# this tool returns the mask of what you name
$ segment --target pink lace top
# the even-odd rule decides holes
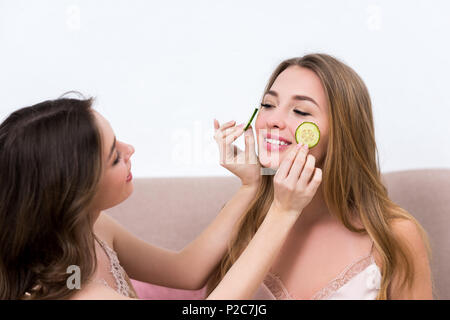
[[[310,299],[315,300],[328,299],[330,300],[335,299],[339,300],[346,299],[353,299],[357,300],[370,299],[375,299],[378,293],[381,281],[381,272],[375,261],[373,254],[373,241],[372,248],[369,255],[360,258],[346,267],[342,272],[333,279],[324,287],[313,295]],[[272,299],[283,300],[288,300],[297,299],[290,294],[278,275],[272,272],[269,272],[263,282],[265,289],[269,291]]]
[[[116,288],[111,288],[120,294],[132,298],[137,298],[137,295],[125,271],[119,262],[118,257],[115,251],[108,246],[106,242],[103,241],[97,237],[95,237],[97,241],[103,249],[108,257],[110,262],[110,270],[115,280],[116,284]],[[103,279],[96,279],[95,282],[101,283],[110,288],[112,287]]]

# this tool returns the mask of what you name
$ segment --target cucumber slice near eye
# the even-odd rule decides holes
[[[302,122],[297,128],[295,134],[295,138],[297,143],[307,144],[309,149],[317,145],[320,139],[320,131],[318,127],[315,123],[309,122]]]
[[[258,111],[258,107],[257,109],[256,107],[252,115],[245,128],[244,129],[245,132],[249,127],[255,116]]]

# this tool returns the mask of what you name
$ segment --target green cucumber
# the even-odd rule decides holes
[[[244,129],[245,132],[249,127],[255,116],[258,111],[258,107],[257,109],[256,107],[252,115],[245,128]]]
[[[302,122],[297,128],[295,134],[295,138],[297,143],[307,144],[309,149],[317,145],[320,139],[320,131],[318,127],[315,123],[309,122]]]

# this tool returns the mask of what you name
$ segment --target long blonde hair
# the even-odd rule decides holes
[[[412,261],[413,254],[405,242],[392,231],[392,223],[395,218],[411,220],[417,227],[422,236],[430,259],[431,259],[431,249],[426,231],[412,215],[389,199],[386,187],[382,183],[377,152],[371,103],[369,93],[364,83],[354,70],[332,56],[325,54],[309,54],[302,57],[285,60],[274,70],[264,91],[263,97],[271,87],[278,75],[290,66],[298,66],[312,70],[320,79],[324,88],[329,108],[330,130],[326,156],[322,169],[323,173],[322,186],[326,204],[329,209],[348,230],[362,234],[368,233],[381,257],[382,279],[377,299],[388,299],[388,288],[397,271],[401,276],[401,289],[405,286],[412,287],[414,278],[414,267]],[[229,244],[227,253],[222,259],[208,281],[207,290],[208,294],[215,288],[248,244],[265,218],[273,199],[273,176],[263,175],[255,198],[237,223],[234,235]],[[357,214],[363,225],[362,229],[353,226],[351,213]]]

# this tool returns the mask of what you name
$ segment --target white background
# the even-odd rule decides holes
[[[314,52],[324,52],[335,56],[354,68],[364,80],[372,97],[377,142],[382,172],[419,168],[450,167],[450,99],[449,95],[450,55],[450,1],[277,1],[193,1],[87,0],[83,1],[45,0],[36,1],[0,0],[0,121],[16,109],[48,99],[52,99],[69,90],[77,90],[97,98],[95,106],[110,122],[118,139],[134,145],[133,170],[134,177],[232,175],[218,165],[218,153],[213,136],[213,118],[223,122],[234,119],[239,122],[246,122],[260,99],[265,85],[271,73],[281,60]],[[237,144],[243,146],[242,137]]]

